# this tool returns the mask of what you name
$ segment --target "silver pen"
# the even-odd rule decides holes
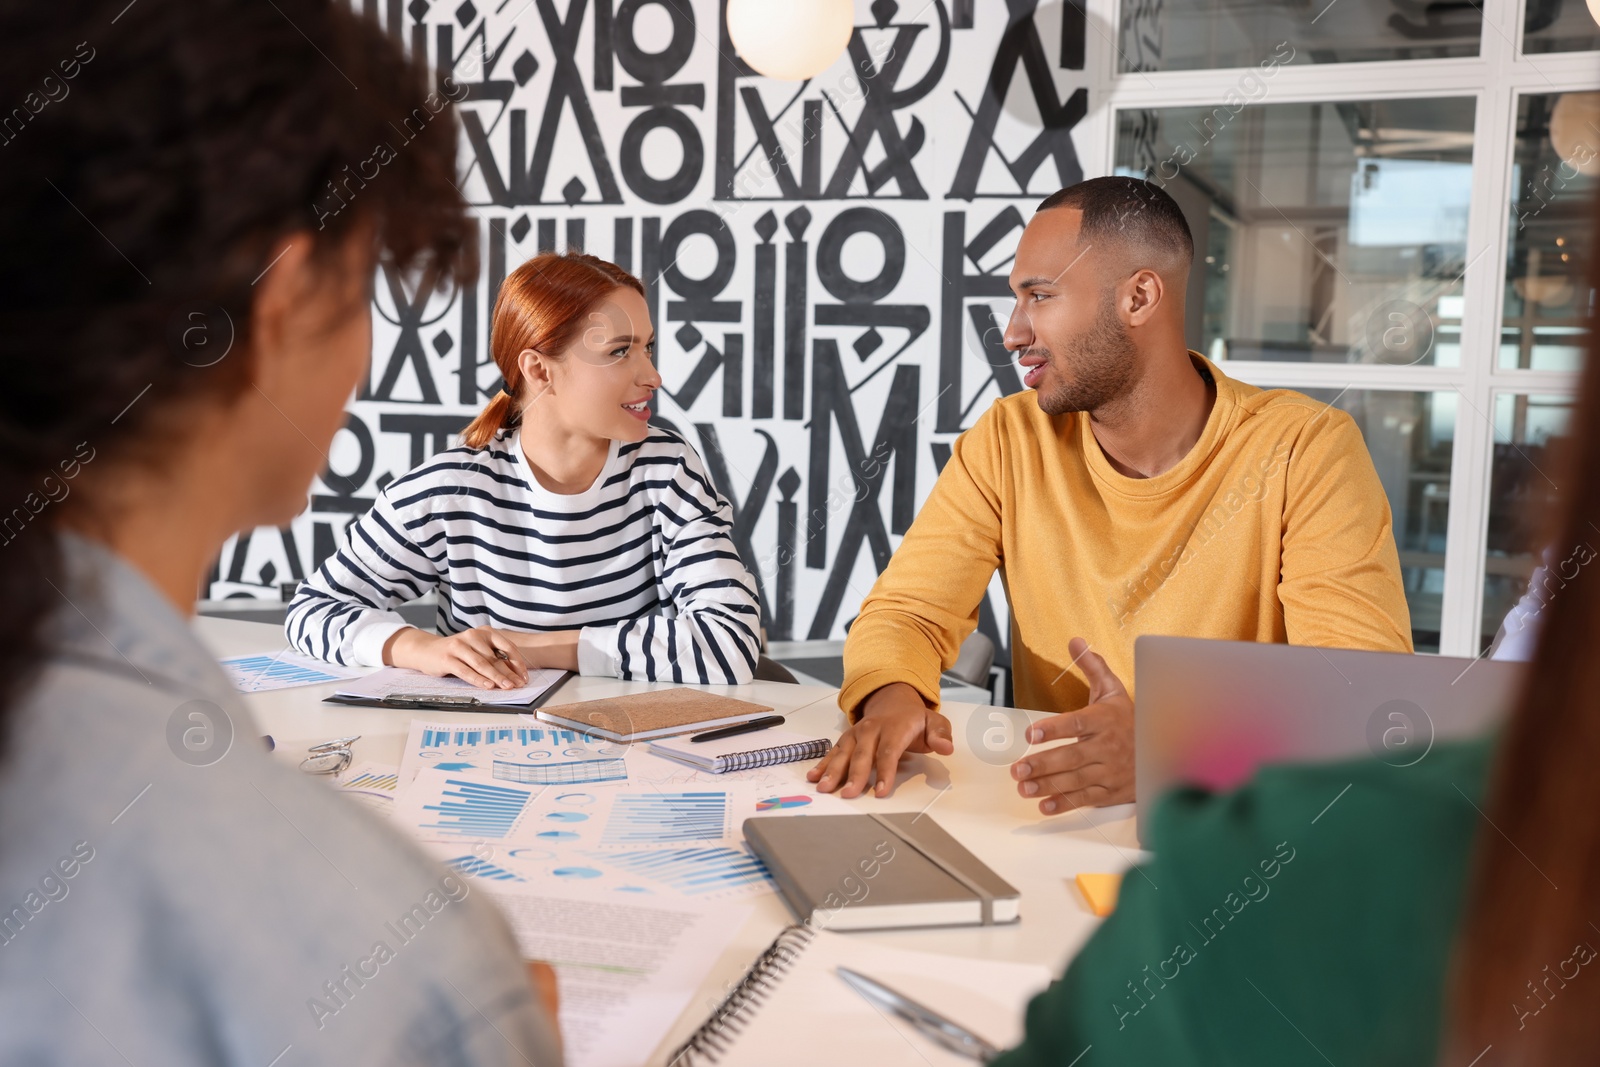
[[[840,965],[836,970],[843,980],[869,1001],[885,1008],[909,1023],[940,1046],[956,1054],[980,1063],[988,1063],[1000,1055],[1001,1050],[983,1038],[936,1012],[873,979]]]

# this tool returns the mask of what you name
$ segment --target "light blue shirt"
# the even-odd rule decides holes
[[[497,913],[463,880],[428,859],[374,815],[266,755],[250,715],[184,620],[147,580],[108,551],[70,534],[62,539],[69,567],[48,664],[13,714],[0,781],[0,1064],[288,1067],[305,1064],[560,1065],[553,1029],[536,1003],[510,933]]]

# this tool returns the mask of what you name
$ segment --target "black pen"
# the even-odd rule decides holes
[[[768,715],[746,722],[693,735],[689,739],[691,743],[703,742],[761,730],[784,724],[786,720],[783,715]]]

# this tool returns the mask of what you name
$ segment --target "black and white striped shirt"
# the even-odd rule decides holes
[[[759,649],[759,611],[754,584],[730,538],[732,509],[711,483],[694,448],[673,432],[653,426],[643,443],[612,443],[606,463],[592,487],[574,496],[551,493],[534,478],[515,431],[503,431],[484,449],[459,447],[444,451],[384,488],[371,511],[351,523],[345,542],[298,590],[285,619],[288,639],[300,651],[341,664],[380,666],[383,645],[406,622],[393,608],[435,589],[439,593],[438,630],[449,635],[483,624],[525,633],[580,628],[580,673],[638,679],[739,685],[751,680]]]

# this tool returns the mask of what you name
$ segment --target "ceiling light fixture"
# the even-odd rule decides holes
[[[778,80],[796,81],[810,79],[828,69],[844,53],[854,28],[854,5],[851,0],[728,0],[726,12],[728,33],[739,56],[759,74]]]

